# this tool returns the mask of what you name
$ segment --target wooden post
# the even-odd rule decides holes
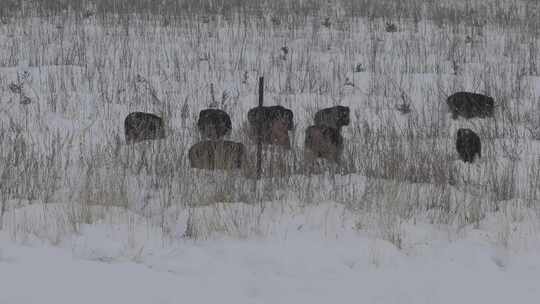
[[[262,169],[262,123],[263,123],[261,119],[258,119],[257,124],[257,180],[261,179]],[[264,77],[260,77],[259,80],[259,92],[258,107],[262,107],[263,105],[264,87]]]

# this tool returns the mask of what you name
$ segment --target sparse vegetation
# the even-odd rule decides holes
[[[301,1],[163,1],[159,4],[144,0],[44,1],[4,1],[0,2],[0,70],[1,101],[0,150],[0,227],[24,231],[21,223],[6,225],[6,214],[29,204],[65,204],[70,212],[59,213],[72,228],[58,231],[76,231],[79,223],[90,223],[96,218],[89,215],[93,206],[121,208],[142,214],[165,231],[173,231],[174,220],[165,216],[174,210],[191,214],[186,236],[207,238],[211,231],[232,232],[238,236],[267,232],[260,225],[261,201],[283,201],[294,198],[302,206],[337,200],[355,212],[380,211],[378,226],[385,238],[401,249],[403,240],[400,223],[421,217],[433,223],[461,225],[479,222],[488,211],[498,211],[507,200],[524,199],[527,208],[538,210],[539,175],[534,173],[539,120],[538,40],[540,4],[534,1],[489,1],[467,2],[366,0],[325,2],[317,0]],[[227,110],[234,124],[230,139],[247,145],[247,163],[240,172],[208,172],[189,169],[187,149],[197,141],[195,122],[199,110],[206,105]],[[285,105],[294,110],[295,124],[291,151],[265,150],[263,177],[254,192],[254,147],[244,132],[247,110],[256,104],[256,79],[263,74],[267,81],[265,103]],[[303,157],[304,131],[317,109],[338,104],[348,105],[354,113],[350,126],[343,129],[346,145],[341,168],[321,161],[319,175],[307,177]],[[483,121],[448,121],[444,99],[457,90],[481,91],[496,99],[496,118]],[[165,118],[167,139],[126,146],[121,121],[130,111],[154,112]],[[453,134],[459,124],[472,124],[480,134],[487,151],[476,165],[463,165],[456,158]],[[222,212],[230,207],[220,205],[205,217],[225,217],[220,223],[194,215],[198,205],[240,202],[259,207],[243,213]],[[386,185],[396,183],[395,198],[385,197]],[[418,195],[418,184],[437,191],[431,195]],[[382,183],[374,195],[368,184]],[[212,225],[206,231],[200,226],[205,220]],[[479,207],[477,197],[490,198]]]
[[[540,198],[540,0],[89,0],[0,0],[0,303],[78,303],[113,303],[284,303],[363,303],[466,303],[478,298],[490,303],[534,301],[539,298]],[[248,123],[248,111],[258,105],[258,77],[264,77],[264,106],[279,105],[292,110],[294,119],[265,125],[262,173],[258,180],[255,126]],[[488,115],[450,115],[446,98],[462,90],[494,97]],[[155,114],[161,118],[149,141],[143,131],[128,145],[123,127],[127,114],[135,112]],[[481,140],[481,157],[464,164],[457,152],[457,130],[470,128]],[[336,141],[334,147],[320,138],[312,145],[326,151],[305,154],[307,128],[322,122],[337,132],[318,133]],[[201,109],[223,109],[229,116],[222,131],[197,126]],[[350,125],[329,124],[317,111],[334,106],[349,107]],[[242,168],[238,170],[193,170],[189,149],[202,142],[213,148],[213,155],[201,144],[199,168]],[[456,113],[475,111],[474,106],[464,110],[456,103]],[[337,153],[321,158],[333,147]]]

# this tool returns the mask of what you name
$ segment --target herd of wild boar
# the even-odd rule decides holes
[[[240,169],[245,161],[246,155],[245,146],[241,143],[225,140],[225,136],[230,133],[232,126],[230,116],[224,111],[217,109],[205,109],[200,112],[197,125],[203,140],[190,147],[188,156],[192,168],[212,170],[227,170]],[[314,117],[314,125],[308,127],[305,131],[305,158],[311,160],[322,158],[339,164],[344,145],[344,139],[341,133],[342,127],[350,125],[350,108],[343,106],[336,106],[319,110]],[[293,111],[281,106],[260,106],[251,109],[248,113],[249,137],[256,142],[260,140],[261,144],[279,146],[285,149],[290,149],[289,131],[294,129]],[[459,92],[447,97],[447,104],[453,119],[460,117],[467,119],[492,117],[494,113],[494,99],[485,95],[467,92]],[[127,143],[134,143],[146,140],[165,139],[165,128],[163,119],[153,114],[138,112],[132,112],[125,119],[125,135]],[[472,163],[477,157],[481,157],[481,142],[479,137],[473,130],[460,128],[457,132],[456,141],[456,149],[462,161]]]

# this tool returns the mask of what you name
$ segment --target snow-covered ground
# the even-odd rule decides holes
[[[540,43],[532,14],[540,5],[529,1],[477,1],[427,1],[418,8],[420,18],[351,18],[344,7],[333,7],[320,16],[270,15],[185,16],[174,18],[89,14],[80,19],[62,11],[63,17],[4,17],[0,23],[0,304],[53,303],[363,303],[539,303],[540,291]],[[228,139],[246,144],[249,161],[240,172],[211,172],[189,169],[187,149],[200,139],[195,126],[199,110],[209,107],[224,109],[231,115],[233,129]],[[246,136],[246,112],[257,103],[258,77],[265,76],[265,105],[281,104],[293,110],[295,123],[291,151],[271,150],[264,152],[263,177],[255,186],[253,179],[254,146]],[[351,107],[351,125],[343,129],[346,145],[341,169],[323,161],[313,174],[306,174],[303,158],[304,132],[318,109],[339,104]],[[496,105],[495,118],[450,120],[444,100],[451,93],[464,90],[493,95]],[[123,118],[132,111],[152,112],[165,118],[167,139],[126,146],[123,133]],[[458,160],[454,144],[457,129],[472,128],[482,139],[482,158],[470,166]]]
[[[403,225],[403,249],[399,250],[391,243],[352,227],[351,216],[336,204],[322,204],[287,216],[272,235],[239,239],[224,236],[198,241],[179,238],[165,240],[158,229],[144,226],[136,215],[128,215],[130,224],[102,223],[98,225],[82,225],[78,233],[61,240],[54,246],[36,237],[15,240],[5,232],[0,234],[0,303],[13,304],[44,303],[216,303],[348,303],[352,302],[367,303],[537,303],[540,296],[540,240],[532,232],[534,223],[524,222],[520,225],[511,225],[511,247],[503,247],[501,231],[497,231],[496,216],[486,219],[479,229],[466,228],[456,234],[451,228],[418,223]]]

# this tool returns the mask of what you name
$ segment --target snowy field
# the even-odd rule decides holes
[[[265,223],[274,223],[272,237],[232,238],[224,235],[203,241],[167,239],[144,219],[135,215],[128,215],[123,224],[114,223],[113,218],[119,220],[118,214],[96,224],[81,225],[79,233],[63,238],[57,245],[34,235],[11,236],[6,233],[0,234],[0,287],[0,303],[182,303],[189,301],[200,303],[324,303],[332,302],[399,303],[537,303],[540,296],[538,281],[540,270],[540,242],[534,241],[539,226],[526,220],[508,227],[512,235],[504,247],[499,215],[490,215],[483,222],[480,229],[465,228],[457,233],[452,227],[416,223],[403,225],[404,244],[401,250],[373,234],[350,229],[357,217],[347,212],[340,205],[327,203],[300,210],[289,206],[289,212],[278,219],[270,211],[263,216]]]
[[[86,5],[39,11],[24,0],[22,8],[4,6],[7,0],[0,7],[0,304],[53,303],[375,303],[539,303],[540,291],[540,2],[526,0],[424,1],[360,0],[356,2],[336,0],[303,12],[301,3],[276,1],[287,8],[269,5],[266,0],[252,1],[249,10],[220,6],[220,0],[201,10],[175,10],[145,13],[142,5],[129,14],[119,14],[103,0],[83,1]],[[237,172],[212,172],[189,169],[188,148],[201,139],[195,126],[199,111],[209,107],[224,109],[231,115],[233,129],[228,139],[246,144],[249,161]],[[295,129],[291,134],[293,150],[270,149],[264,152],[263,179],[254,181],[255,146],[246,136],[247,112],[257,104],[257,79],[265,76],[265,105],[283,105],[294,111]],[[351,108],[351,125],[342,129],[346,144],[341,167],[321,161],[315,172],[307,172],[303,157],[304,133],[318,109],[341,104]],[[496,106],[494,118],[451,120],[445,98],[456,91],[471,91],[494,96]],[[165,119],[167,138],[133,145],[125,144],[123,120],[132,111],[153,112]],[[460,161],[455,150],[455,131],[464,127],[473,129],[482,140],[482,158],[470,166]]]

